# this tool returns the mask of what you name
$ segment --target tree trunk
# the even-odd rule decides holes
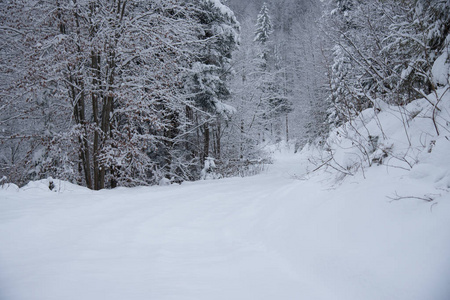
[[[221,123],[219,119],[217,123],[216,140],[216,157],[214,158],[220,159],[221,157]]]
[[[199,124],[199,119],[197,111],[195,114],[195,119],[196,137],[196,150],[195,157],[201,156],[200,157],[202,161],[201,163],[203,163],[203,154],[201,148],[201,128]]]
[[[289,125],[288,118],[288,114],[286,114],[286,142],[289,142]]]
[[[91,174],[91,168],[90,157],[89,144],[87,139],[89,135],[88,133],[87,124],[88,123],[85,116],[85,102],[84,85],[83,80],[84,79],[70,76],[69,80],[72,84],[71,85],[72,98],[74,105],[74,116],[76,123],[81,125],[83,129],[84,133],[84,137],[79,137],[80,147],[80,155],[82,162],[84,173],[85,183],[88,188],[92,189],[93,185]],[[74,14],[76,25],[76,31],[78,35],[80,30],[79,16],[76,10]],[[60,32],[64,34],[66,30],[65,25],[60,26]],[[79,44],[77,47],[78,52],[82,53]],[[75,88],[75,87],[79,87],[79,91]],[[59,2],[57,5],[59,6]]]
[[[240,159],[243,159],[244,145],[244,120],[241,120],[240,133],[241,133],[240,148]]]
[[[92,98],[93,114],[95,126],[94,134],[93,153],[93,163],[94,185],[94,189],[97,190],[101,189],[100,184],[100,170],[99,159],[100,139],[99,132],[100,128],[99,115],[99,105],[98,107],[99,95],[95,92],[92,93]],[[95,73],[93,76],[93,87],[99,90],[101,81],[99,80],[100,74],[100,56],[93,52],[91,54],[91,65],[92,69]]]
[[[194,124],[195,121],[193,109],[191,107],[187,106],[185,108],[185,113],[187,121],[186,129],[186,133],[188,133],[191,129],[192,128],[191,124]],[[189,134],[185,141],[185,149],[189,151],[190,155],[192,155],[192,157],[196,157],[196,148],[192,147],[192,145],[189,141]]]
[[[113,112],[113,108],[114,98],[113,90],[115,71],[115,53],[112,49],[109,54],[108,63],[108,88],[106,92],[107,93],[103,98],[103,106],[101,118],[101,129],[105,139],[112,138],[111,123],[111,117]],[[97,189],[101,189],[105,188],[105,179],[107,166],[103,165],[100,166],[98,182]]]
[[[80,86],[81,82],[81,80],[73,80],[73,78],[69,78],[69,81],[72,82],[71,87],[72,100],[74,104],[74,117],[76,124],[80,124],[82,126],[84,133],[82,138],[81,135],[78,139],[80,144],[80,148],[79,153],[82,163],[84,173],[84,177],[85,181],[87,187],[92,189],[92,179],[90,170],[91,166],[90,163],[89,144],[87,138],[88,133],[86,127],[85,109],[85,105],[84,92],[82,91],[79,94],[74,86]],[[80,91],[82,88],[80,87]]]
[[[85,104],[84,93],[82,93],[80,101],[80,106],[81,112],[80,110],[81,121],[83,125],[84,132],[84,136],[82,138],[83,142],[82,143],[83,150],[82,151],[82,158],[84,166],[84,170],[86,182],[87,187],[91,189],[92,189],[91,165],[90,161],[90,157],[89,144],[87,139],[89,134],[87,128],[86,129],[87,124],[85,116]]]
[[[204,127],[204,138],[203,153],[202,162],[205,161],[206,157],[210,156],[209,155],[210,137],[210,135],[209,124],[205,123],[203,127]]]

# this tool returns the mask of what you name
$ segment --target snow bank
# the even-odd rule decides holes
[[[27,184],[20,189],[20,191],[25,191],[35,193],[45,193],[52,192],[56,193],[71,192],[86,191],[90,191],[86,188],[78,185],[73,184],[69,182],[49,177],[49,178],[36,181],[32,181]]]
[[[377,98],[374,104],[374,108],[367,109],[354,119],[333,131],[327,141],[324,152],[319,153],[320,159],[316,161],[316,165],[324,164],[323,167],[333,171],[341,178],[355,175],[372,166],[384,166],[387,170],[400,169],[411,171],[408,175],[417,179],[430,180],[434,183],[436,188],[445,189],[450,189],[450,163],[449,156],[445,154],[450,152],[450,90],[447,86],[440,89],[434,94],[429,95],[425,98],[416,100],[404,107],[388,105]],[[437,109],[433,106],[437,103]]]

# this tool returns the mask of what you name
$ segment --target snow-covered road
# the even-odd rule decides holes
[[[331,185],[325,174],[314,176],[308,180],[295,180],[292,175],[305,173],[306,157],[285,152],[276,156],[276,161],[265,174],[247,178],[237,178],[189,183],[160,187],[146,187],[95,192],[67,184],[64,190],[56,193],[47,191],[37,183],[19,191],[0,189],[0,300],[86,300],[247,299],[365,299],[446,300],[450,294],[450,201],[444,201],[448,194],[443,195],[432,208],[428,202],[407,200],[391,202],[385,197],[395,191],[422,191],[428,188],[425,183],[394,172],[387,176],[384,167],[374,168],[365,174],[367,179],[355,177],[339,185]]]

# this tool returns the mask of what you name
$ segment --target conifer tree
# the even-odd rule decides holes
[[[228,82],[232,70],[231,63],[232,52],[237,48],[239,41],[239,23],[230,9],[218,0],[195,0],[197,11],[196,18],[202,28],[197,37],[201,42],[194,50],[196,54],[186,86],[196,107],[200,109],[195,112],[189,112],[190,117],[195,124],[195,128],[201,128],[197,135],[202,137],[202,142],[198,141],[194,156],[200,156],[200,166],[202,166],[204,159],[210,155],[210,146],[213,145],[214,156],[220,157],[221,119],[226,119],[234,112],[234,108],[225,103],[230,97]]]
[[[257,17],[257,23],[256,25],[257,29],[256,29],[254,41],[262,44],[266,44],[268,42],[269,38],[269,37],[273,31],[273,27],[268,8],[266,3],[263,3],[263,5],[260,12]]]

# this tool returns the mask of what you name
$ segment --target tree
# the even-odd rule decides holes
[[[237,49],[239,38],[239,24],[232,11],[218,0],[195,0],[195,4],[198,8],[195,16],[202,29],[198,34],[198,39],[203,42],[194,50],[198,55],[193,63],[188,80],[187,88],[195,105],[199,110],[192,111],[188,108],[188,115],[197,129],[197,136],[203,140],[202,147],[197,143],[199,147],[193,150],[196,157],[198,152],[201,159],[200,165],[210,155],[211,137],[213,138],[214,152],[215,157],[220,159],[222,130],[221,125],[223,119],[226,119],[236,110],[225,103],[230,97],[230,93],[227,82],[232,70],[231,64],[232,52]]]
[[[257,20],[256,29],[254,41],[263,44],[267,43],[269,41],[269,37],[272,33],[273,31],[273,27],[268,8],[266,4],[267,3],[264,3],[259,14],[258,13]]]
[[[11,29],[5,34],[10,36],[19,31],[25,33],[16,39],[20,49],[32,49],[23,56],[24,63],[16,74],[25,74],[21,78],[8,82],[9,98],[18,94],[31,95],[53,105],[58,105],[58,125],[51,134],[46,137],[40,132],[41,144],[40,157],[35,158],[40,176],[51,173],[60,178],[76,181],[94,189],[124,185],[149,184],[160,178],[161,165],[152,156],[167,139],[165,132],[173,130],[177,126],[169,116],[175,116],[184,111],[181,77],[189,62],[188,46],[197,40],[194,33],[198,27],[191,15],[194,8],[183,1],[108,1],[82,2],[61,0],[53,2],[37,2],[29,9],[24,1],[10,2],[6,8],[18,11],[28,22],[11,22]],[[33,107],[37,101],[30,99]],[[3,17],[7,13],[2,9]]]

